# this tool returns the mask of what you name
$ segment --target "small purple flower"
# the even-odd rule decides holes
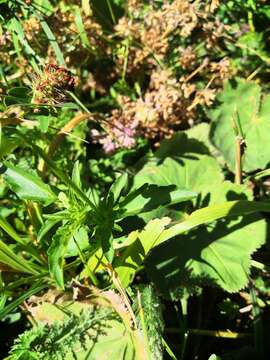
[[[121,124],[119,121],[115,121],[113,129],[112,127],[112,132],[115,137],[116,140],[120,146],[127,148],[132,148],[136,143],[136,138],[135,140],[136,133],[136,129],[138,125],[139,124],[135,121],[129,124],[125,125]]]
[[[116,151],[116,149],[123,147],[124,148],[133,148],[136,144],[136,129],[138,125],[138,121],[134,121],[128,124],[123,124],[119,121],[114,121],[107,130],[107,132],[101,132],[95,129],[91,129],[91,136],[94,143],[100,143],[102,146],[106,154],[110,154]]]
[[[109,136],[104,137],[100,142],[102,145],[103,149],[106,154],[111,154],[115,152],[117,148],[117,144],[115,144]]]

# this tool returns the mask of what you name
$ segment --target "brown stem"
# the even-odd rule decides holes
[[[235,183],[237,184],[241,184],[242,182],[242,158],[244,147],[244,143],[242,138],[238,136],[236,136],[235,150],[235,167],[236,165],[235,172]]]

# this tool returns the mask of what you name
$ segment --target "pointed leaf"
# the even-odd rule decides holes
[[[31,200],[44,203],[44,205],[48,205],[55,201],[57,198],[49,186],[42,181],[40,177],[30,171],[6,162],[5,164],[6,170],[4,174],[4,178],[10,187],[18,196],[20,198],[24,200]]]
[[[149,222],[146,226],[141,232],[137,231],[130,233],[128,241],[129,245],[124,248],[121,252],[119,257],[115,261],[113,265],[117,272],[120,279],[122,286],[127,287],[131,283],[136,271],[142,264],[146,255],[159,241],[161,235],[164,230],[165,226],[169,224],[170,220],[168,217],[161,219],[155,219]]]

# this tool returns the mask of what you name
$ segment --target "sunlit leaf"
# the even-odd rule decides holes
[[[41,179],[41,178],[32,172],[6,162],[5,164],[6,168],[4,175],[5,180],[13,191],[22,199],[27,200],[31,200],[44,203],[45,205],[49,205],[57,199],[56,195],[54,194],[49,185],[45,184]]]

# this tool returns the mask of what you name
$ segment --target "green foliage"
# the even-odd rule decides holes
[[[137,231],[130,234],[128,240],[127,239],[128,244],[122,249],[120,258],[115,260],[114,265],[120,279],[122,286],[127,287],[131,283],[136,271],[142,264],[144,259],[147,254],[154,246],[158,244],[160,235],[161,235],[166,225],[170,222],[170,218],[164,218],[162,219],[156,219],[149,222],[146,226],[141,232]]]
[[[51,189],[49,185],[45,184],[39,177],[30,170],[19,167],[6,162],[5,165],[6,169],[4,173],[4,178],[10,187],[21,199],[26,200],[31,200],[39,202],[44,203],[45,206],[50,204],[56,200],[56,196]]]
[[[269,117],[270,111],[270,96],[262,96],[260,86],[252,82],[245,81],[240,79],[237,79],[226,84],[224,89],[217,97],[218,104],[216,108],[210,112],[210,117],[213,121],[211,128],[211,139],[216,147],[220,150],[231,170],[234,171],[235,167],[235,128],[238,121],[241,126],[246,147],[243,159],[243,170],[248,172],[263,169],[267,166],[269,162],[270,150],[267,146],[267,137],[270,127]]]
[[[266,1],[177,1],[112,0],[72,1],[37,0],[33,1],[0,1],[0,330],[18,318],[29,329],[28,318],[36,325],[17,338],[7,359],[78,359],[147,360],[165,358],[165,350],[170,358],[242,359],[249,353],[256,359],[264,352],[262,324],[269,305],[269,245],[267,241],[270,206],[269,169],[270,150],[268,144],[270,105],[268,77],[270,64],[268,30],[270,7]],[[227,342],[216,339],[228,335],[249,347],[229,346],[233,351],[226,354]],[[1,339],[0,351],[9,344],[11,339]],[[254,333],[254,349],[249,337]],[[227,316],[216,310],[220,306]],[[201,342],[201,334],[209,337]]]
[[[136,290],[140,291],[141,300],[141,304],[143,312],[143,316],[144,324],[146,328],[147,337],[150,351],[151,355],[151,359],[156,360],[163,360],[163,350],[162,337],[164,329],[164,322],[163,318],[162,313],[161,303],[156,290],[152,285],[142,285]]]
[[[250,255],[265,242],[266,234],[266,224],[261,218],[254,215],[233,221],[220,221],[215,224],[192,231],[187,235],[182,235],[166,242],[156,249],[153,249],[145,265],[149,276],[162,291],[165,294],[170,290],[180,285],[187,286],[207,284],[214,285],[218,285],[228,292],[235,292],[240,290],[247,284],[250,265]]]
[[[62,323],[56,321],[52,326],[44,325],[40,325],[22,334],[15,342],[11,350],[11,355],[7,358],[11,360],[42,359],[83,359],[86,355],[90,355],[91,350],[90,343],[96,344],[100,336],[104,336],[110,327],[110,321],[113,317],[107,309],[97,309],[94,311],[85,311],[78,315],[71,315]],[[97,358],[92,353],[92,359]]]

